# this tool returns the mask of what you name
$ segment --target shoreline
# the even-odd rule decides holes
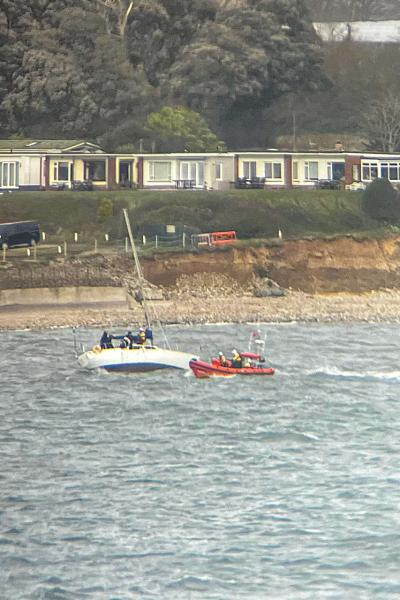
[[[176,298],[151,302],[157,317],[163,325],[195,325],[209,323],[246,323],[257,322],[274,323],[305,322],[337,323],[342,322],[389,323],[400,324],[400,290],[381,290],[360,294],[343,293],[329,294],[311,294],[290,291],[283,297],[258,298],[240,294],[199,298],[192,295],[181,295]],[[20,329],[40,330],[60,327],[115,328],[143,325],[143,312],[139,305],[129,308],[123,303],[110,303],[104,302],[95,304],[33,305],[17,305],[0,307],[0,332]]]

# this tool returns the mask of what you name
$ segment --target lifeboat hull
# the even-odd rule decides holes
[[[238,375],[251,376],[270,376],[274,374],[275,370],[271,367],[243,367],[241,368],[225,367],[221,365],[212,364],[197,360],[191,360],[189,363],[189,367],[197,378],[222,377],[230,377]]]

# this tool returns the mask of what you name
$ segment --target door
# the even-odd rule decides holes
[[[188,180],[192,181],[195,187],[204,187],[204,163],[201,161],[189,161],[187,162],[182,162],[180,165],[180,179],[185,181]]]
[[[131,161],[120,161],[119,164],[119,183],[121,187],[130,187],[130,186],[132,182],[132,165]]]

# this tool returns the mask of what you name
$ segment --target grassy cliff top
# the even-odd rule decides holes
[[[0,194],[0,221],[35,219],[39,221],[41,229],[50,233],[65,234],[76,232],[93,234],[110,232],[117,237],[125,237],[125,227],[122,215],[122,208],[128,208],[134,226],[161,224],[179,224],[195,227],[204,232],[236,229],[239,239],[266,239],[276,237],[279,229],[284,233],[284,237],[326,236],[352,234],[369,232],[371,236],[382,230],[378,223],[370,219],[362,210],[360,193],[325,190],[300,191],[296,190],[269,191],[261,190],[233,190],[228,192],[176,191],[159,192],[151,191],[86,192],[17,192]]]

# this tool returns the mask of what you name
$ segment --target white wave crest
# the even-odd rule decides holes
[[[344,379],[364,379],[382,381],[400,381],[400,370],[388,371],[369,370],[367,371],[358,371],[343,369],[336,367],[322,367],[307,372],[309,376],[321,376],[334,377]]]

